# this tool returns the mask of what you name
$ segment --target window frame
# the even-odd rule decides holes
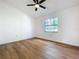
[[[54,26],[53,22],[52,24],[50,24],[50,25],[46,24],[46,22],[48,19],[44,20],[44,30],[45,32],[58,32],[58,24],[60,23],[58,22],[58,17],[52,17],[52,18],[49,18],[50,22],[51,23],[51,21],[54,21],[55,20],[55,23],[57,21],[57,24],[55,25],[55,27]],[[50,27],[52,30],[48,30],[46,29],[47,26],[49,28]],[[56,29],[54,30],[55,27],[57,27]],[[56,20],[55,20],[55,18],[57,18]],[[54,19],[52,20],[52,19]],[[48,23],[48,22],[47,23]],[[53,25],[52,24],[53,24]],[[50,26],[51,26],[51,27]],[[54,28],[53,27],[54,27]]]

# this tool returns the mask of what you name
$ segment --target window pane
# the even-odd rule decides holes
[[[58,30],[58,18],[56,17],[53,18],[45,20],[45,24],[44,22],[45,27],[45,31],[48,32],[57,32]]]

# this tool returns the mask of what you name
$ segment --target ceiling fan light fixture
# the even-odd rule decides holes
[[[39,4],[36,4],[35,7],[38,8],[40,7]]]

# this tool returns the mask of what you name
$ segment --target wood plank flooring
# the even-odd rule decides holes
[[[71,47],[64,46],[56,43],[46,41],[37,39],[32,39],[34,40],[26,40],[18,42],[8,44],[4,45],[1,45],[0,48],[0,59],[79,59],[79,48]]]

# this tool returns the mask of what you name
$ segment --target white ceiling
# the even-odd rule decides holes
[[[46,10],[39,8],[37,12],[35,12],[34,7],[29,7],[25,5],[29,4],[34,2],[31,0],[0,0],[1,1],[2,1],[16,8],[17,8],[25,13],[31,17],[36,18],[41,17],[48,14],[58,11],[64,9],[75,6],[79,4],[79,0],[45,0],[47,1],[42,4],[42,5],[46,7]]]

